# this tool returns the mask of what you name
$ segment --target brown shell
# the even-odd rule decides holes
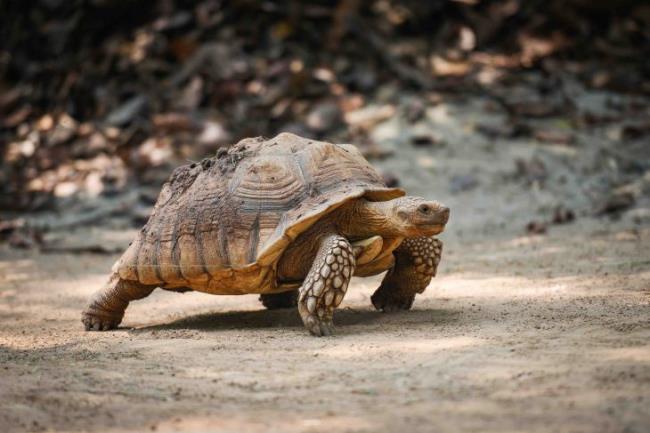
[[[387,188],[376,171],[353,145],[338,145],[306,139],[287,132],[268,140],[257,138],[243,140],[228,150],[200,163],[179,167],[164,186],[148,222],[114,268],[121,278],[168,288],[186,287],[212,293],[245,293],[271,291],[275,288],[275,265],[285,249],[295,238],[318,220],[348,200],[364,196],[373,201],[389,200],[405,194],[401,189]]]

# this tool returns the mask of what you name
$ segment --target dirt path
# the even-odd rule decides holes
[[[475,242],[449,241],[440,274],[410,312],[386,315],[371,310],[369,298],[379,279],[355,280],[336,318],[339,333],[333,338],[320,339],[307,336],[295,311],[265,312],[254,297],[217,297],[193,293],[182,295],[160,291],[129,308],[124,325],[136,328],[104,333],[84,333],[78,318],[88,293],[102,283],[113,258],[99,255],[24,255],[4,250],[0,264],[0,424],[3,432],[44,431],[158,431],[279,432],[318,431],[341,432],[440,432],[479,431],[645,432],[650,426],[650,229],[627,229],[623,223],[603,228],[601,224],[587,219],[579,226],[560,227],[546,237],[488,238]]]

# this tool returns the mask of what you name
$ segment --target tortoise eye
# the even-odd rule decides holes
[[[430,213],[432,209],[431,206],[430,206],[426,204],[423,204],[418,207],[418,211],[425,214],[429,214]]]

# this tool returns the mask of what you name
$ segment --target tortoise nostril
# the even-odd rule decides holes
[[[450,210],[448,207],[444,206],[443,205],[440,209],[440,217],[442,221],[443,225],[444,224],[448,221],[450,212]]]

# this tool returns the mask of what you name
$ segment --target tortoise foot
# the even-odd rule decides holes
[[[334,332],[334,326],[331,319],[322,320],[317,318],[319,317],[313,315],[303,320],[306,328],[307,328],[311,335],[320,337],[327,336],[332,336]]]
[[[121,279],[119,275],[114,272],[105,286],[93,294],[87,307],[82,314],[82,321],[87,331],[104,331],[116,328],[121,322],[125,311],[130,301],[141,299],[147,296],[154,290],[156,286],[149,286],[133,281],[128,281]]]
[[[113,315],[107,312],[104,312],[91,309],[87,309],[82,314],[82,322],[84,325],[86,331],[105,331],[113,329],[116,329],[122,320],[122,315]]]
[[[393,290],[382,288],[380,288],[372,295],[371,300],[374,307],[378,310],[387,313],[409,310],[412,306],[415,298],[415,294],[403,294],[397,293]]]

